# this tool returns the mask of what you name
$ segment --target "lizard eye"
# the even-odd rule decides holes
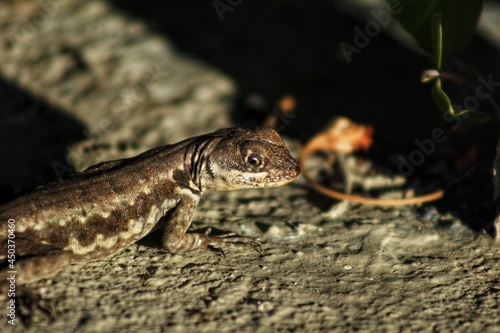
[[[254,153],[250,153],[246,158],[246,163],[253,167],[262,167],[264,164],[264,160],[260,154]]]

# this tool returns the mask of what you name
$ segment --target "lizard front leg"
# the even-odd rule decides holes
[[[210,229],[205,233],[186,233],[194,216],[199,200],[199,196],[194,194],[190,194],[183,197],[174,209],[164,230],[162,240],[162,247],[171,253],[181,253],[196,249],[207,249],[219,255],[224,256],[224,253],[221,247],[227,244],[231,244],[241,246],[250,247],[259,252],[262,252],[261,246],[258,239],[247,237],[234,237],[234,233],[217,236],[212,236],[208,235]]]

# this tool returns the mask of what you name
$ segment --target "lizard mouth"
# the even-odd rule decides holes
[[[276,187],[288,184],[298,177],[300,174],[300,166],[293,166],[288,169],[286,173],[278,175],[273,174],[269,172],[258,172],[260,173],[244,172],[240,177],[240,183],[246,185],[254,187]]]

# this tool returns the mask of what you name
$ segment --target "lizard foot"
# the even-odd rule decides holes
[[[212,228],[208,228],[203,233],[189,233],[182,235],[167,233],[162,242],[164,248],[171,253],[180,253],[196,249],[206,249],[216,254],[225,257],[222,247],[229,245],[234,246],[250,248],[260,253],[263,252],[260,240],[256,238],[248,237],[241,237],[234,233],[230,233],[215,235],[210,235]]]
[[[225,257],[224,251],[221,247],[228,244],[234,246],[244,247],[248,247],[260,253],[263,253],[262,245],[258,238],[246,237],[242,237],[233,232],[228,233],[220,235],[212,236],[208,235],[211,233],[211,228],[208,228],[203,235],[205,239],[207,248],[209,250],[215,254]]]

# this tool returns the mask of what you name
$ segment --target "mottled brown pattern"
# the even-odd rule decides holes
[[[197,189],[193,188],[190,184],[192,181],[189,177],[188,173],[186,171],[182,170],[175,170],[173,173],[173,178],[175,182],[175,184],[181,188],[187,189],[191,190],[193,194],[198,195],[200,195],[200,191]]]
[[[248,244],[259,251],[261,245],[255,240],[241,237],[231,238],[217,237],[194,233],[186,234],[192,220],[202,192],[206,190],[228,190],[283,185],[290,182],[298,176],[300,170],[281,139],[274,130],[267,128],[252,130],[229,128],[189,139],[176,144],[156,148],[132,158],[101,163],[62,182],[55,182],[39,188],[0,207],[0,243],[6,241],[8,233],[7,221],[12,218],[16,220],[16,238],[20,241],[18,251],[25,256],[25,279],[41,278],[42,272],[52,273],[67,266],[68,262],[83,261],[102,258],[125,248],[148,233],[162,216],[168,214],[169,220],[164,231],[163,245],[166,250],[176,253],[205,247],[222,255],[220,247],[227,243]],[[6,253],[3,247],[0,258],[5,258]],[[44,267],[37,267],[43,263]]]

